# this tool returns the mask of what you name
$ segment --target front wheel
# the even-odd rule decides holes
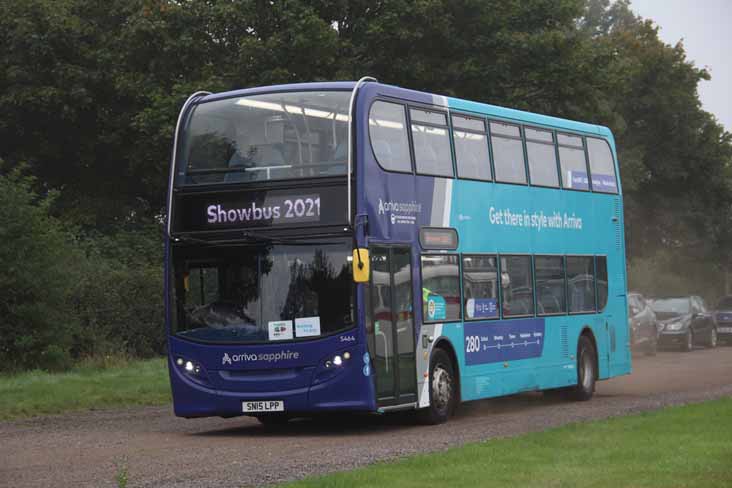
[[[591,340],[586,335],[582,335],[579,339],[577,353],[577,371],[578,383],[568,391],[570,398],[579,401],[586,401],[591,399],[594,393],[598,374],[597,369],[597,354],[594,346]]]
[[[457,399],[457,384],[454,367],[451,359],[447,352],[439,348],[434,351],[430,361],[429,382],[429,396],[430,406],[418,411],[418,418],[423,423],[432,425],[446,422],[450,416],[454,411]]]

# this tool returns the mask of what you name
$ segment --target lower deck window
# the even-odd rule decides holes
[[[424,322],[453,321],[460,320],[460,273],[458,256],[450,254],[439,255],[421,255],[422,288],[422,309]]]
[[[534,315],[533,282],[531,268],[531,256],[501,256],[501,265],[502,301],[503,317]]]
[[[591,312],[595,310],[595,297],[594,256],[567,256],[567,275],[568,289],[569,313]]]

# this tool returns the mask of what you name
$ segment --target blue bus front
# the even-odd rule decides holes
[[[166,318],[169,335],[169,366],[175,413],[183,417],[292,414],[333,410],[372,411],[376,408],[363,324],[359,323],[357,288],[352,276],[353,237],[348,212],[347,158],[349,107],[352,84],[326,84],[248,90],[217,95],[201,94],[188,101],[182,112],[177,133],[170,187],[168,241],[166,247]]]

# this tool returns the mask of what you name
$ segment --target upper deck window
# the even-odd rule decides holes
[[[202,103],[194,108],[182,135],[182,152],[177,164],[177,184],[204,184],[288,179],[345,174],[347,164],[349,91],[310,91],[278,93],[234,98]]]
[[[567,134],[558,134],[559,154],[561,164],[563,184],[563,188],[586,191],[590,190],[585,154],[581,137]]]
[[[607,193],[618,193],[618,189],[616,180],[615,167],[613,157],[607,142],[603,140],[594,138],[587,138],[587,146],[589,157],[592,179],[592,187],[593,191]]]
[[[489,155],[489,149],[484,120],[452,115],[454,141],[458,175],[461,178],[484,180],[490,181],[492,178]]]
[[[406,118],[404,105],[382,101],[377,101],[372,104],[369,116],[369,130],[372,147],[378,163],[383,169],[393,171],[408,172],[412,171],[408,137],[406,129]]]
[[[530,128],[525,128],[526,144],[529,167],[529,172],[532,185],[544,186],[558,188],[559,184],[557,169],[557,164],[553,133],[549,131]]]
[[[519,126],[495,121],[491,121],[490,126],[496,181],[501,182],[527,184],[526,170],[524,162],[523,146]]]
[[[453,172],[452,160],[446,115],[442,113],[410,108],[411,125],[416,167],[418,173],[427,175],[453,177]]]

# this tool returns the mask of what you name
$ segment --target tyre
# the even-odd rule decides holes
[[[418,411],[418,418],[423,424],[433,425],[446,422],[453,413],[457,402],[457,384],[454,365],[450,356],[445,350],[438,348],[434,350],[430,360],[429,383],[429,394],[430,406]]]
[[[259,422],[263,425],[269,427],[276,427],[283,426],[288,423],[290,419],[287,415],[281,414],[270,414],[266,415],[262,415],[256,417]]]
[[[578,381],[576,386],[570,388],[568,391],[569,398],[578,401],[586,401],[591,399],[594,393],[598,374],[597,367],[597,353],[593,344],[588,336],[582,335],[578,341],[577,354],[577,377]]]
[[[718,344],[718,336],[716,328],[713,327],[711,330],[709,339],[707,345],[710,348],[716,348]]]
[[[685,337],[684,343],[682,346],[682,350],[685,352],[689,352],[693,350],[694,343],[694,339],[693,334],[690,329],[686,334]]]

